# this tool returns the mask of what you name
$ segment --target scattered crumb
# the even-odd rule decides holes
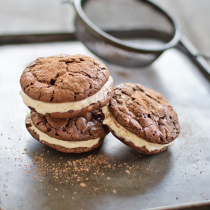
[[[66,156],[57,158],[53,157],[47,162],[45,158],[48,151],[46,149],[46,152],[40,153],[37,152],[33,154],[33,163],[36,164],[36,173],[40,175],[39,180],[42,184],[43,181],[42,188],[45,183],[43,179],[49,175],[57,184],[74,186],[75,188],[72,193],[75,195],[81,193],[80,189],[86,186],[88,190],[89,188],[88,194],[93,194],[97,193],[101,191],[107,191],[112,192],[116,195],[117,189],[113,190],[113,185],[116,179],[112,179],[112,172],[118,173],[118,175],[122,176],[125,172],[131,175],[133,170],[139,169],[138,165],[134,167],[133,163],[129,162],[125,162],[122,160],[115,161],[114,159],[105,155],[92,155],[84,156],[80,158],[75,158],[69,159]],[[104,185],[93,180],[99,179],[98,178],[106,180],[111,180]],[[52,188],[53,191],[58,191],[58,188]],[[119,168],[127,168],[124,170],[119,170]],[[72,197],[73,200],[77,198]]]
[[[130,171],[128,170],[125,171],[127,172],[125,173],[130,174]]]
[[[127,73],[120,71],[116,71],[117,74],[122,77],[126,78],[130,78],[131,76]]]
[[[87,185],[84,183],[80,183],[81,188],[82,187],[85,187]]]

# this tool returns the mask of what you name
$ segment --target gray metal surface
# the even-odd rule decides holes
[[[87,209],[142,209],[197,202],[210,200],[210,139],[209,135],[210,125],[210,97],[209,93],[210,87],[208,83],[188,58],[175,49],[165,52],[152,66],[142,69],[129,69],[107,64],[116,85],[123,82],[138,82],[163,94],[177,111],[181,128],[181,133],[175,144],[166,151],[160,154],[152,156],[141,155],[124,145],[110,134],[106,138],[103,146],[90,153],[73,155],[60,153],[43,145],[32,138],[25,128],[24,121],[28,110],[18,93],[20,88],[19,78],[25,66],[38,57],[60,54],[82,54],[91,55],[82,44],[75,42],[63,43],[37,44],[13,46],[4,46],[0,48],[0,153],[0,204],[6,209]],[[70,164],[76,160],[87,162],[86,167],[91,171],[83,173]],[[104,164],[100,164],[99,157],[104,158],[106,154],[107,161],[101,160]],[[74,174],[79,176],[80,180],[76,179],[70,179]],[[55,169],[57,174],[59,178],[55,179]]]

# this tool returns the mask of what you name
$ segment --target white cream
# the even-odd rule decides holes
[[[60,113],[66,112],[72,110],[79,110],[83,108],[88,106],[93,103],[97,103],[99,101],[103,101],[105,100],[108,93],[112,91],[113,81],[112,77],[110,76],[109,75],[109,79],[101,89],[95,94],[83,100],[75,102],[55,103],[50,103],[38,101],[33,99],[28,96],[21,90],[20,91],[20,95],[21,95],[26,106],[29,106],[33,108],[39,113],[43,114],[44,115],[47,113],[62,112]]]
[[[33,124],[31,121],[32,125],[30,128],[31,129],[35,131],[39,136],[39,138],[40,142],[44,141],[49,143],[50,144],[58,145],[63,147],[72,149],[73,148],[77,148],[82,147],[89,148],[99,143],[100,138],[94,139],[83,141],[69,141],[59,140],[55,138],[51,137],[37,129]]]
[[[109,111],[108,107],[107,106],[103,108],[102,109],[103,114],[104,112],[105,118],[102,124],[105,124],[109,126],[116,134],[118,136],[124,139],[125,141],[132,142],[135,146],[140,147],[145,147],[148,151],[159,150],[165,147],[166,147],[170,146],[174,144],[174,141],[168,144],[160,144],[152,143],[148,142],[134,134],[129,131],[119,124],[114,118]]]

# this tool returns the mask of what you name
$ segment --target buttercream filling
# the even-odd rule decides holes
[[[32,120],[31,122],[32,126],[29,128],[35,131],[39,136],[39,141],[42,142],[42,141],[47,142],[50,144],[56,145],[71,149],[76,148],[90,148],[97,144],[100,140],[100,138],[94,139],[83,141],[69,141],[59,140],[55,138],[51,137],[46,134],[42,132],[33,125]]]
[[[95,94],[83,100],[75,102],[54,103],[40,102],[42,101],[35,100],[31,98],[27,95],[21,90],[19,92],[22,97],[25,104],[27,106],[34,108],[37,112],[42,114],[44,115],[47,113],[62,112],[60,113],[66,112],[72,110],[79,110],[90,105],[94,103],[101,102],[105,101],[106,99],[107,94],[112,91],[113,81],[112,77],[110,76],[109,75],[109,79],[101,89]]]
[[[144,147],[150,152],[155,150],[159,150],[165,147],[166,147],[170,146],[174,144],[174,141],[168,144],[159,144],[147,142],[147,141],[143,139],[132,133],[119,124],[114,118],[110,112],[108,108],[108,106],[102,108],[102,112],[104,113],[105,117],[103,124],[105,124],[109,126],[116,134],[117,136],[122,138],[126,141],[128,142],[132,142],[135,146],[140,147]]]

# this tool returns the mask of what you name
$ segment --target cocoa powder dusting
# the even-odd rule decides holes
[[[49,157],[51,154],[49,152],[41,154],[37,153],[33,154],[33,162],[37,165],[36,170],[39,175],[40,175],[38,181],[45,185],[45,178],[53,180],[56,185],[53,189],[54,192],[58,191],[64,187],[62,186],[72,187],[75,189],[74,196],[78,193],[82,192],[82,189],[86,189],[87,193],[94,194],[100,192],[110,192],[115,194],[119,191],[120,193],[119,187],[122,183],[120,182],[121,178],[127,176],[128,180],[132,180],[133,175],[138,166],[134,165],[131,161],[123,162],[126,160],[117,160],[104,154],[94,155],[86,155],[77,157],[77,156],[71,157],[64,155],[64,157]]]

